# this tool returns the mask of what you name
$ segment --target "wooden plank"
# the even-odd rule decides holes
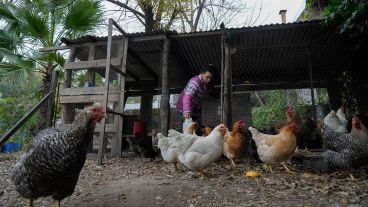
[[[60,96],[60,102],[61,104],[72,103],[82,103],[99,102],[104,102],[105,98],[104,99],[104,95],[80,95],[78,96]],[[112,94],[111,96],[110,94],[108,101],[111,102],[115,102],[119,100],[119,95],[117,94]]]
[[[49,89],[51,93],[50,97],[48,101],[47,111],[46,120],[46,128],[52,127],[52,123],[54,112],[54,106],[56,89],[58,81],[58,71],[54,70],[53,70],[51,79],[52,78],[51,82],[50,89]]]
[[[110,68],[112,60],[111,61],[112,39],[112,33],[113,21],[110,17],[109,21],[108,28],[108,33],[107,50],[107,54],[105,62],[105,68],[106,66],[105,75],[105,89],[103,97],[103,107],[106,112],[108,100],[109,82]],[[105,139],[104,137],[106,124],[106,119],[103,119],[101,125],[102,123],[102,126],[100,132],[100,140],[98,153],[97,162],[98,165],[102,165],[102,158],[104,146]]]
[[[232,126],[232,119],[231,121],[232,116],[231,103],[232,81],[231,59],[231,53],[229,45],[228,39],[229,38],[225,37],[223,38],[224,44],[224,71],[224,104],[223,118],[224,123],[228,126]]]
[[[40,47],[39,52],[44,52],[60,50],[71,49],[75,48],[82,47],[90,46],[91,43],[89,42],[88,43],[76,44],[72,44],[59,46],[49,47],[41,48]],[[94,42],[95,45],[105,45],[106,43],[106,41],[101,41],[97,42]]]
[[[113,70],[121,75],[126,76],[126,73],[122,71],[117,67],[113,65],[110,65],[110,68],[113,69]]]
[[[65,69],[67,70],[72,69],[84,69],[95,68],[99,68],[106,67],[107,61],[106,59],[101,59],[99,60],[84,61],[74,62],[69,62],[65,63],[64,68]],[[121,58],[112,58],[110,62],[110,64],[115,65],[120,65],[121,63]]]
[[[162,135],[163,133],[166,137],[168,130],[169,126],[170,108],[169,110],[170,90],[170,72],[169,61],[170,43],[170,39],[165,39],[163,46],[162,57],[162,73],[161,71],[162,77],[161,75],[162,90],[160,106],[161,129]]]
[[[81,88],[65,88],[61,90],[60,95],[61,96],[68,96],[87,95],[102,95],[104,92],[104,87],[85,87]],[[110,89],[109,94],[119,94],[120,92],[120,88],[117,86],[111,86]]]
[[[115,142],[113,142],[112,147],[112,152],[111,150],[112,155],[116,156],[121,157],[122,149],[123,138],[122,137],[124,125],[124,121],[123,116],[118,116],[117,119],[117,126],[118,131]],[[117,110],[122,112],[122,115],[124,115],[124,111],[125,101],[124,103],[125,97],[125,88],[126,76],[118,75],[118,77],[120,85],[120,99],[118,103]],[[123,43],[121,46],[122,58],[121,71],[126,72],[127,72],[126,67],[127,57],[128,43],[128,39],[124,37]]]
[[[112,133],[117,132],[117,125],[114,123],[110,124],[106,124],[106,127],[105,132],[108,133]],[[68,129],[73,125],[71,124],[60,124],[57,128],[61,130],[65,130]],[[96,124],[95,131],[95,133],[100,133],[101,128],[101,124]]]

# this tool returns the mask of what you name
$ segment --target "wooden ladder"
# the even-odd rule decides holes
[[[126,70],[126,66],[128,46],[128,40],[127,36],[125,32],[114,20],[110,18],[109,20],[108,29],[107,54],[106,60],[105,81],[103,99],[102,103],[105,110],[108,114],[113,114],[118,116],[116,123],[117,130],[116,139],[113,139],[113,147],[110,153],[114,156],[121,156],[122,142],[123,118],[125,98],[125,90]],[[120,65],[120,68],[113,64],[111,60],[112,52],[112,31],[114,25],[123,35],[122,46],[122,61]],[[111,69],[116,72],[117,72],[118,76],[117,80],[120,87],[119,95],[120,95],[116,109],[108,109],[109,96],[110,78],[110,71]],[[97,160],[97,164],[100,165],[102,164],[102,160],[105,141],[106,122],[106,118],[102,120],[100,131],[99,147]]]

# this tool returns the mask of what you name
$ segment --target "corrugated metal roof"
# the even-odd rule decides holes
[[[335,27],[328,27],[322,28],[318,20],[283,24],[275,24],[252,27],[234,28],[226,28],[233,54],[231,60],[234,84],[255,83],[259,84],[284,82],[295,83],[309,80],[308,57],[309,52],[313,70],[313,78],[318,81],[329,79],[328,74],[335,70],[340,70],[348,64],[349,54],[354,43],[353,40],[344,35],[337,35]],[[147,67],[160,77],[161,52],[164,38],[169,37],[172,43],[170,49],[171,59],[170,66],[172,79],[171,83],[172,87],[182,87],[193,76],[200,73],[200,68],[210,63],[215,65],[220,71],[221,65],[221,48],[223,31],[216,29],[215,30],[184,33],[178,33],[174,31],[158,31],[150,34],[142,33],[136,33],[128,34],[129,42],[129,49],[134,55],[128,53],[128,60],[127,69],[142,80],[155,80],[151,73],[147,72]],[[63,39],[64,44],[80,44],[89,42],[106,41],[107,37],[84,36],[73,40]],[[114,39],[124,38],[121,36],[114,36]],[[137,56],[142,62],[137,62]]]

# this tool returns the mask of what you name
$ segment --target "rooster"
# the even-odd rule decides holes
[[[327,149],[327,151],[323,152],[322,156],[330,168],[336,168],[340,169],[349,170],[353,168],[362,166],[368,163],[368,152],[367,148],[368,144],[368,132],[367,128],[363,125],[360,119],[355,115],[352,119],[352,128],[351,133],[347,134],[340,132],[336,132],[328,127],[327,125],[322,125],[321,128],[323,141],[324,145]],[[356,180],[350,171],[348,174],[352,180]]]
[[[158,141],[157,132],[156,130],[152,130],[151,135],[152,139],[151,137],[152,141],[152,147],[154,151],[158,154],[160,153],[160,150],[157,145],[158,145]]]
[[[238,121],[233,124],[233,127],[231,132],[229,131],[225,134],[224,139],[223,154],[229,159],[232,166],[235,167],[236,165],[234,159],[239,158],[243,149],[244,149],[245,145],[245,139],[244,134],[242,130],[245,124],[246,123],[242,120]]]
[[[277,121],[274,125],[274,127],[276,134],[280,132],[282,128],[290,124],[291,122],[295,121],[296,117],[296,113],[294,108],[290,106],[287,106],[286,113],[287,118],[286,121]]]
[[[256,129],[252,127],[248,128],[252,135],[252,137],[256,144],[257,148],[257,152],[259,156],[259,159],[265,163],[269,169],[271,173],[273,173],[271,164],[281,163],[288,173],[295,173],[287,167],[285,160],[286,161],[292,156],[296,149],[297,142],[296,138],[296,134],[298,129],[298,124],[295,122],[293,122],[288,125],[282,128],[279,134],[275,135],[264,134],[260,132]]]
[[[223,139],[227,129],[224,124],[220,124],[214,128],[212,132],[205,138],[199,138],[201,139],[194,138],[190,138],[197,135],[185,135],[184,139],[191,139],[192,141],[189,147],[184,145],[185,150],[180,150],[178,158],[181,163],[191,170],[195,171],[195,170],[199,172],[201,176],[200,178],[205,178],[205,174],[203,171],[206,167],[220,158],[222,154],[224,141]],[[188,144],[187,142],[183,144]]]
[[[23,154],[13,168],[11,177],[16,189],[21,195],[29,200],[29,206],[33,206],[33,200],[42,197],[51,196],[54,200],[55,206],[60,207],[60,201],[73,193],[75,187],[78,180],[79,174],[85,162],[89,143],[92,141],[94,131],[96,123],[101,121],[105,116],[105,112],[103,107],[98,103],[91,106],[87,107],[80,113],[76,117],[71,128],[64,131],[49,129],[35,136],[28,147],[27,151]]]

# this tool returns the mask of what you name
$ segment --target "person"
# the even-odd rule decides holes
[[[179,115],[183,117],[185,121],[183,125],[183,131],[185,127],[185,123],[188,124],[193,121],[197,122],[200,126],[201,118],[201,104],[205,96],[208,92],[212,85],[211,84],[215,74],[216,74],[216,68],[213,64],[209,64],[202,69],[200,74],[190,79],[186,86],[179,96],[178,101],[177,99],[176,109]]]

